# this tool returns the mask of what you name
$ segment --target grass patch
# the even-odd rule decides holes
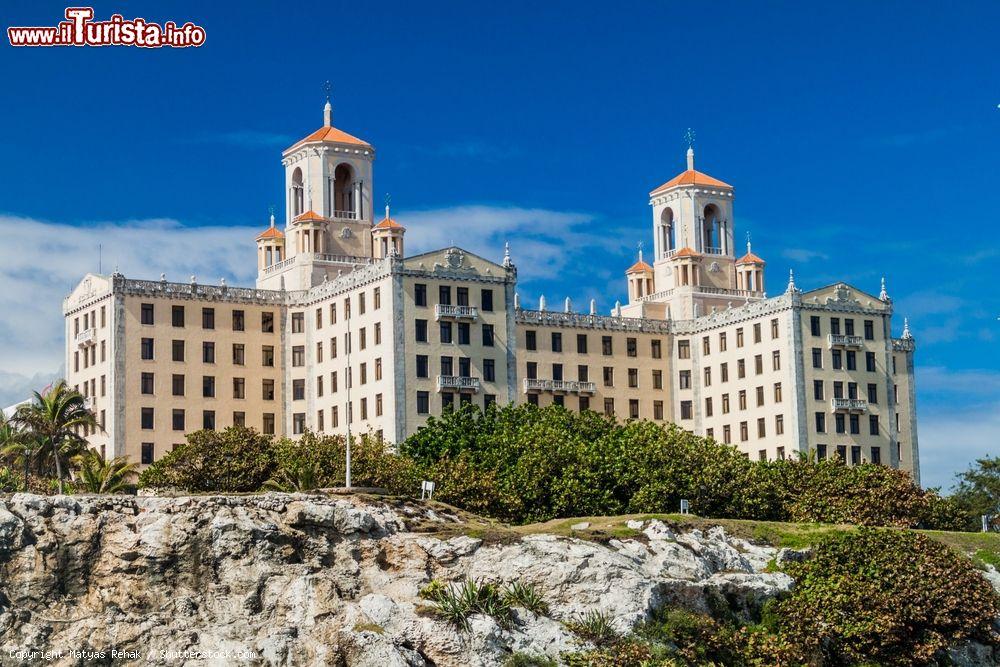
[[[613,619],[611,615],[600,610],[592,610],[586,614],[566,623],[566,627],[575,634],[599,647],[610,646],[622,638],[612,623]]]

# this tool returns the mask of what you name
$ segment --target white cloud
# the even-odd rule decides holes
[[[224,277],[230,285],[253,285],[257,273],[253,239],[262,227],[187,227],[172,219],[134,220],[73,225],[0,214],[0,231],[8,251],[0,267],[0,366],[8,375],[0,375],[0,398],[6,390],[20,391],[37,373],[48,379],[63,363],[64,342],[61,301],[87,272],[98,272],[98,245],[103,246],[103,273],[109,273],[117,267],[125,276],[154,279],[164,272],[169,280],[186,281],[194,274],[201,283],[215,284]],[[502,260],[504,240],[510,240],[521,283],[528,290],[547,293],[550,303],[560,303],[564,296],[555,293],[547,282],[555,274],[583,289],[619,275],[617,267],[595,266],[593,258],[622,252],[621,235],[610,229],[606,235],[590,233],[591,215],[514,207],[462,206],[394,214],[408,228],[407,251],[409,255],[454,244],[495,261]],[[586,307],[587,294],[571,294],[578,310]]]
[[[825,260],[829,259],[827,254],[814,250],[798,248],[788,248],[781,251],[781,256],[794,262],[805,263],[817,260]]]
[[[952,405],[934,410],[921,410],[918,404],[918,433],[921,464],[922,485],[926,487],[938,486],[947,491],[954,483],[956,474],[966,470],[976,459],[1000,453],[1000,402],[996,402],[957,410]]]

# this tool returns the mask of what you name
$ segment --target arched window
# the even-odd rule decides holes
[[[660,230],[661,236],[660,243],[663,253],[677,249],[677,234],[672,208],[665,208],[661,215],[661,226]]]
[[[332,217],[344,219],[357,219],[355,186],[354,181],[354,172],[350,165],[342,163],[334,169],[334,187],[333,212]]]
[[[704,208],[702,235],[703,252],[707,254],[722,254],[722,226],[721,214],[717,206],[710,204]]]
[[[303,206],[304,202],[304,195],[303,180],[301,168],[296,168],[293,173],[292,177],[291,196],[292,217],[300,215],[304,212]]]

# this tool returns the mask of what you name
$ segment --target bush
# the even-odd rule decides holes
[[[139,487],[174,487],[193,492],[221,492],[225,493],[258,491],[272,475],[276,467],[276,458],[271,438],[244,427],[234,426],[221,431],[203,430],[187,435],[187,443],[169,453],[142,472],[139,478]]]
[[[821,660],[826,664],[855,664],[906,665],[930,663],[940,651],[966,638],[996,644],[999,640],[991,625],[1000,613],[1000,600],[988,582],[977,572],[970,561],[924,535],[908,531],[863,528],[850,533],[830,537],[817,546],[811,559],[789,565],[787,570],[797,581],[790,596],[776,605],[780,634],[812,660]]]
[[[466,632],[470,631],[469,617],[477,613],[491,616],[501,627],[510,628],[513,622],[513,617],[510,604],[501,589],[495,584],[468,579],[458,585],[446,585],[434,580],[421,591],[420,595],[434,603],[434,610],[438,615]]]

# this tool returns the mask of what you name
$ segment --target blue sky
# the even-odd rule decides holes
[[[752,231],[755,251],[767,260],[771,288],[779,289],[791,267],[805,289],[841,279],[874,292],[885,273],[898,315],[908,315],[918,343],[918,397],[924,482],[944,485],[975,456],[1000,452],[999,210],[1000,82],[997,3],[726,3],[519,3],[260,3],[116,2],[95,5],[98,19],[117,12],[158,22],[191,20],[207,29],[202,49],[19,49],[0,44],[4,162],[0,166],[0,232],[6,238],[0,322],[0,399],[60,368],[59,301],[82,271],[97,269],[96,245],[103,242],[105,266],[117,263],[126,274],[250,281],[255,270],[251,232],[266,225],[267,205],[283,203],[280,149],[322,124],[322,81],[333,81],[334,124],[376,145],[376,191],[392,193],[394,215],[408,226],[411,251],[455,241],[496,258],[510,239],[526,300],[597,299],[603,311],[624,295],[623,269],[632,262],[637,241],[652,244],[647,192],[683,169],[684,129],[695,128],[698,168],[735,185],[738,234]],[[6,1],[0,11],[4,25],[55,25],[65,4]]]

